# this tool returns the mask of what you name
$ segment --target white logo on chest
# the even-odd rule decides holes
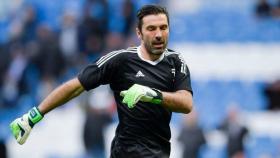
[[[140,77],[145,77],[145,75],[139,70],[135,76],[135,77],[139,78]]]
[[[176,74],[175,73],[175,68],[173,68],[172,67],[171,72],[174,76],[174,78]]]

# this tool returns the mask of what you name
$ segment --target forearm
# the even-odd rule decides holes
[[[48,112],[57,107],[61,105],[62,105],[70,100],[75,97],[82,93],[84,90],[79,81],[77,78],[75,78],[63,84],[50,93],[39,105],[38,108],[41,113],[44,114],[48,113]]]
[[[190,92],[183,90],[179,90],[181,91],[173,92],[162,92],[163,98],[162,106],[163,106],[168,109],[174,112],[187,113],[191,112],[192,108],[192,95]]]

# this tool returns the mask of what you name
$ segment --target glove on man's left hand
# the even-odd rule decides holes
[[[123,91],[121,91],[120,95],[124,97],[122,102],[126,104],[130,108],[136,107],[135,106],[138,101],[146,102],[149,102],[155,104],[161,104],[162,102],[162,94],[159,90],[137,84],[135,84],[127,90]]]

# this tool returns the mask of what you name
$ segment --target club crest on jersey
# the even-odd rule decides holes
[[[140,77],[145,77],[145,75],[139,70],[135,76],[135,77],[139,78]]]
[[[175,68],[173,68],[172,67],[171,72],[175,78],[176,73],[175,75]]]

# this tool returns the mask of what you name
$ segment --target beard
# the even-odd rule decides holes
[[[165,40],[151,41],[147,41],[147,39],[144,43],[145,47],[146,48],[148,53],[152,55],[158,55],[158,56],[162,54],[165,50],[167,46],[167,41]]]

